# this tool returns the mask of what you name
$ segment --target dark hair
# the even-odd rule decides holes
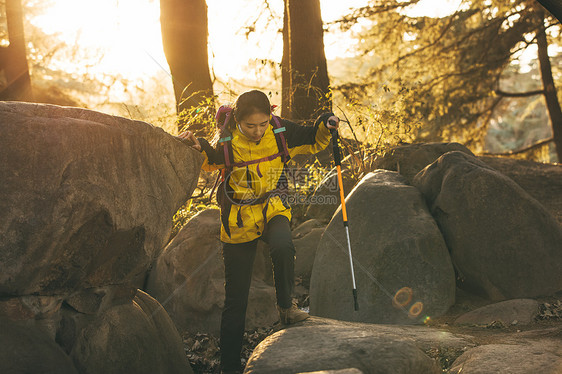
[[[271,113],[271,105],[268,96],[260,90],[250,90],[239,95],[234,105],[233,111],[234,115],[230,117],[229,121],[225,127],[232,132],[236,127],[236,123],[253,114],[258,113],[262,113],[268,115]],[[211,144],[215,145],[220,137],[220,130],[218,129]],[[224,117],[219,119],[220,126],[224,120]]]
[[[246,117],[253,114],[258,113],[262,113],[268,115],[271,113],[271,105],[269,100],[266,94],[261,91],[257,90],[252,90],[242,93],[237,99],[234,108],[234,116],[238,122],[242,120]]]

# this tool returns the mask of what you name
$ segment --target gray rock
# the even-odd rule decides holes
[[[80,290],[65,299],[60,311],[60,318],[56,327],[56,342],[68,353],[70,353],[79,335],[89,324],[94,322],[97,318],[107,310],[118,305],[129,305],[140,291],[120,285]]]
[[[307,209],[305,216],[309,218],[327,222],[331,219],[336,209],[340,206],[341,202],[336,169],[334,168],[324,177],[313,193],[310,204]],[[357,181],[351,174],[349,170],[343,169],[342,172],[342,179],[344,187],[344,193],[346,197],[357,182]]]
[[[310,372],[303,372],[297,374],[363,374],[363,371],[360,370],[355,368],[346,368],[348,369],[334,370],[326,370]]]
[[[21,374],[37,373],[52,374],[76,374],[78,373],[72,361],[58,345],[44,332],[32,326],[23,326],[13,321],[0,316],[0,373]]]
[[[16,322],[21,326],[32,329],[40,330],[53,340],[55,339],[57,329],[61,319],[60,310],[62,303],[62,297],[58,296],[50,296],[29,295],[25,296],[4,298],[0,299],[0,317],[4,317],[11,321]]]
[[[424,352],[434,348],[462,350],[475,345],[463,337],[446,332],[417,326],[380,325],[356,323],[349,323],[312,317],[301,325],[280,331],[268,337],[256,347],[246,366],[245,373],[296,373],[301,372],[339,370],[354,368],[364,373],[440,373],[441,371],[434,360],[428,357]]]
[[[78,338],[83,330],[89,325],[95,321],[98,317],[96,314],[87,314],[78,312],[73,308],[64,303],[60,310],[60,320],[57,326],[55,340],[63,349],[68,354],[70,354]],[[133,301],[130,299],[129,303]]]
[[[309,285],[313,265],[317,247],[324,229],[325,231],[326,224],[319,220],[315,219],[311,219],[296,227],[292,232],[294,245],[296,250],[295,269],[295,276],[300,278],[307,288]],[[306,290],[306,294],[308,294],[308,290]]]
[[[325,231],[319,244],[313,269],[310,288],[310,311],[314,315],[342,320],[379,323],[420,323],[428,316],[434,317],[444,314],[455,301],[455,284],[454,273],[444,241],[418,190],[405,184],[404,178],[394,172],[380,170],[369,174],[355,187],[346,200],[349,219],[349,227],[359,299],[359,311],[353,311],[352,284],[345,231],[342,226],[342,212],[338,210]]]
[[[40,319],[48,317],[58,312],[62,302],[62,297],[58,296],[27,295],[26,296],[1,298],[0,303],[0,317],[6,317],[12,320],[17,320]]]
[[[0,196],[0,293],[13,296],[34,294],[51,295],[69,294],[75,290],[113,284],[133,283],[141,279],[151,263],[163,249],[171,231],[171,217],[192,192],[196,185],[203,156],[160,129],[146,123],[108,115],[89,110],[28,103],[0,102]]]
[[[559,373],[562,366],[562,351],[559,344],[552,344],[541,342],[529,342],[526,344],[493,344],[485,345],[470,349],[455,360],[449,371],[452,374],[490,374],[495,373],[499,374],[506,373],[514,374]]]
[[[316,219],[310,219],[299,225],[299,226],[292,230],[292,235],[293,239],[299,239],[306,235],[307,234],[312,230],[316,228],[325,228],[326,224]]]
[[[151,297],[139,291],[134,301],[129,304],[119,305],[107,310],[81,331],[70,354],[76,366],[81,374],[132,373],[193,373],[184,351],[181,339],[163,308]]]
[[[562,191],[562,164],[547,164],[525,160],[490,157],[480,157],[478,158],[494,169],[505,175],[514,181],[526,191],[530,195],[538,201],[562,224],[562,200],[560,197],[560,191]]]
[[[208,209],[196,215],[184,226],[158,259],[148,278],[147,291],[162,303],[180,331],[201,332],[217,334],[220,328],[220,318],[224,304],[224,267],[222,255],[222,245],[219,238],[220,222],[218,209]],[[246,327],[249,329],[271,325],[278,320],[274,288],[257,277],[264,274],[264,260],[256,260],[254,265],[262,269],[255,272],[250,291]]]
[[[295,276],[301,277],[305,284],[308,284],[312,273],[313,266],[318,244],[324,232],[324,228],[315,228],[302,237],[293,241],[296,250],[295,269]]]
[[[276,333],[258,346],[254,352],[246,367],[245,373],[292,373],[302,371],[340,369],[355,365],[364,373],[440,373],[437,364],[412,343],[397,340],[387,336],[380,336],[376,339],[346,335],[323,328],[318,328],[314,331],[304,328],[294,328],[281,333]]]
[[[485,306],[464,314],[456,319],[454,323],[458,325],[466,324],[475,325],[488,325],[495,321],[502,322],[505,326],[514,325],[527,325],[533,322],[539,311],[539,304],[536,300],[528,299],[513,299]]]
[[[156,334],[158,344],[165,358],[166,363],[162,367],[161,372],[166,373],[187,373],[191,372],[191,368],[185,354],[183,341],[170,317],[166,312],[162,305],[148,294],[139,289],[136,295],[134,301],[148,317],[154,327]]]
[[[423,193],[432,214],[439,225],[451,254],[451,258],[460,278],[459,287],[492,300],[500,300],[548,295],[562,289],[562,228],[548,211],[514,182],[477,159],[462,152],[451,152],[444,155],[417,175],[413,183]]]
[[[436,160],[442,155],[448,152],[455,151],[459,151],[470,155],[474,155],[470,150],[461,144],[452,142],[453,143],[434,143],[412,144],[399,146],[390,150],[382,157],[375,158],[371,163],[370,170],[382,169],[396,171],[403,175],[410,184],[417,173]]]
[[[99,289],[88,289],[72,295],[68,297],[65,301],[67,304],[77,311],[81,313],[88,314],[96,314],[100,311],[103,300],[106,295],[104,291]]]
[[[121,285],[110,285],[101,287],[80,290],[74,293],[65,299],[65,303],[80,313],[91,314],[95,315],[104,311],[113,306],[123,304],[127,304],[131,302],[137,293],[137,289]]]

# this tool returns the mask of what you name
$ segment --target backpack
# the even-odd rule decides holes
[[[223,105],[218,110],[215,118],[220,131],[220,136],[218,144],[222,145],[224,154],[225,166],[220,172],[215,181],[210,197],[211,199],[220,179],[219,191],[224,191],[228,184],[228,180],[234,167],[242,167],[246,166],[247,170],[249,165],[258,163],[257,172],[259,177],[263,177],[259,168],[259,162],[270,161],[281,156],[285,169],[290,157],[285,135],[286,128],[281,125],[280,118],[272,114],[273,120],[273,130],[278,148],[278,152],[269,156],[258,159],[240,162],[235,163],[233,158],[232,141],[232,135],[227,125],[233,115],[233,109],[229,106]],[[224,204],[233,203],[241,205],[249,205],[260,204],[276,193],[285,186],[278,185],[275,190],[269,191],[263,196],[257,199],[250,199],[244,200],[234,199],[232,195],[234,191],[225,191],[225,193],[231,192],[231,194],[226,200],[224,194],[217,193],[217,201],[222,209]],[[272,111],[275,107],[276,106],[272,106]],[[248,179],[250,174],[248,173]]]

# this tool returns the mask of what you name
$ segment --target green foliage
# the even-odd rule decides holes
[[[341,20],[340,26],[346,30],[360,21],[366,25],[359,34],[360,42],[357,50],[367,58],[377,59],[377,65],[365,76],[363,81],[344,84],[338,87],[348,97],[360,100],[384,89],[379,106],[381,112],[399,113],[401,123],[415,124],[415,141],[459,141],[477,150],[482,148],[490,121],[497,118],[499,105],[503,98],[493,94],[500,86],[500,78],[507,67],[514,61],[519,60],[522,54],[533,42],[535,32],[540,29],[545,21],[534,9],[534,2],[523,0],[464,0],[456,12],[449,16],[441,18],[407,16],[406,5],[417,4],[417,0],[407,2],[395,0],[374,1]],[[554,30],[557,20],[546,17],[546,27]],[[550,40],[560,42],[560,35]]]
[[[202,99],[198,106],[183,109],[179,114],[177,119],[179,132],[182,132],[188,130],[193,131],[196,136],[207,137],[211,137],[216,134],[218,129],[215,120],[215,111],[216,113],[215,103],[217,99],[217,96],[207,96]],[[192,95],[192,96],[201,94],[198,91]],[[184,101],[190,100],[187,97]]]
[[[209,200],[209,195],[203,196],[196,196],[191,198],[185,203],[180,207],[173,217],[172,221],[173,223],[171,235],[169,240],[173,239],[185,224],[194,216],[200,212],[209,209],[219,209],[218,205],[217,205]],[[206,188],[200,184],[197,188]]]

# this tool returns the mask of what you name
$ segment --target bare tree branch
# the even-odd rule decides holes
[[[527,147],[520,149],[501,153],[485,152],[484,151],[483,155],[498,156],[504,156],[515,155],[527,152],[544,146],[549,143],[553,141],[554,140],[551,136],[551,138],[545,139]]]
[[[499,89],[495,90],[495,92],[498,96],[507,97],[517,98],[522,97],[528,97],[537,95],[544,94],[544,89],[525,92],[506,92]]]

